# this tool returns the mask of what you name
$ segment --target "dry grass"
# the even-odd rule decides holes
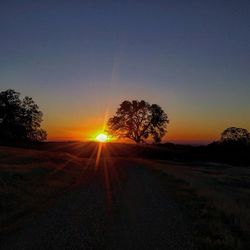
[[[245,249],[249,243],[250,229],[250,168],[244,167],[233,167],[224,165],[186,164],[166,161],[152,160],[144,160],[132,154],[140,164],[156,170],[168,192],[176,199],[186,206],[187,210],[193,218],[197,231],[197,237],[203,250],[210,249],[232,249],[236,250]],[[84,172],[95,162],[90,157],[96,145],[72,144],[53,145],[45,145],[46,149],[40,150],[34,150],[0,147],[0,232],[11,230],[16,227],[39,209],[45,209],[62,194],[83,181]],[[131,157],[131,148],[119,145],[110,145],[110,151],[113,157]]]
[[[84,172],[89,162],[85,159],[66,153],[62,153],[58,152],[54,153],[32,150],[11,148],[5,147],[0,147],[0,223],[1,225],[0,232],[11,230],[17,226],[38,211],[44,209],[55,201],[62,194],[82,181],[81,176]]]
[[[167,181],[171,191],[175,196],[189,208],[196,222],[197,236],[202,249],[245,249],[249,245],[250,227],[250,168],[245,167],[235,167],[219,165],[190,164],[190,165],[171,163],[163,161],[151,162],[149,166],[160,171],[164,176],[164,181]]]

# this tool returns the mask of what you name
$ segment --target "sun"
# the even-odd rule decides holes
[[[102,133],[101,133],[96,136],[96,140],[100,142],[106,142],[108,140],[108,136],[106,134]]]

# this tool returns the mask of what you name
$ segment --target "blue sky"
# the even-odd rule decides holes
[[[44,124],[51,136],[68,138],[76,131],[88,131],[97,129],[108,107],[111,116],[123,99],[145,99],[152,103],[159,103],[169,115],[170,119],[168,138],[172,140],[215,140],[221,131],[228,126],[250,127],[250,1],[110,1],[27,1],[0,1],[0,89],[13,88],[25,95],[33,96],[44,113]]]

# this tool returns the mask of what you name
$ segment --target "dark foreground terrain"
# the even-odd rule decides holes
[[[142,152],[150,152],[148,147],[143,147],[137,152],[133,145],[114,144],[76,143],[45,143],[36,148],[28,149],[0,147],[0,190],[1,200],[0,207],[1,211],[0,220],[0,249],[200,249],[245,249],[248,243],[250,218],[249,213],[250,177],[250,168],[208,163],[179,163],[162,159],[149,154],[142,156]],[[157,150],[153,146],[151,153]],[[164,149],[160,148],[162,156]]]

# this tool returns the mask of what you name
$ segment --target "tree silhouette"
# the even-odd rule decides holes
[[[22,101],[20,98],[20,93],[17,92],[9,88],[8,90],[0,92],[0,143],[12,143],[27,142],[42,141],[46,140],[47,135],[46,131],[40,128],[40,123],[41,125],[43,115],[38,106],[31,97],[25,97]]]
[[[249,143],[250,141],[250,135],[247,129],[234,127],[229,127],[223,131],[221,135],[221,139],[220,141],[224,143],[230,142],[237,143]]]
[[[119,108],[117,109],[116,113],[113,117],[109,119],[108,124],[108,131],[110,134],[119,138],[127,138],[139,143],[143,142],[150,137],[157,143],[161,141],[161,138],[166,134],[167,125],[169,122],[167,114],[163,111],[161,107],[156,104],[151,105],[147,102],[143,100],[140,101],[134,100],[130,102],[126,100],[121,103]]]

